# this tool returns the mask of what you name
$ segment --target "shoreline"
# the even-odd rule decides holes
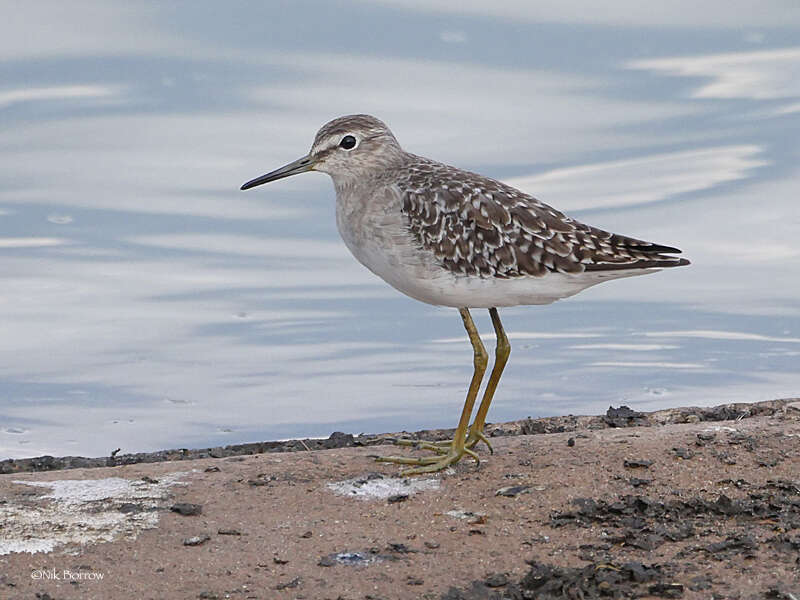
[[[439,474],[402,479],[394,465],[376,464],[369,456],[397,434],[358,437],[337,433],[306,448],[298,441],[264,443],[269,452],[252,454],[259,444],[222,448],[231,455],[214,458],[208,449],[195,450],[201,457],[178,451],[180,459],[79,468],[73,460],[55,458],[27,465],[49,470],[15,471],[0,476],[0,598],[126,600],[130,598],[366,600],[520,600],[524,598],[709,598],[798,600],[800,586],[800,400],[784,400],[638,413],[620,406],[600,416],[572,416],[522,420],[490,426],[494,455],[479,447],[480,466],[467,459]],[[384,447],[378,453],[425,455],[423,450]],[[418,433],[430,439],[446,438],[451,429]],[[169,458],[169,451],[150,458]]]
[[[392,439],[403,437],[414,439],[443,440],[450,439],[454,432],[452,428],[355,435],[336,431],[327,438],[302,438],[274,441],[252,442],[194,449],[180,448],[138,453],[113,454],[107,457],[55,456],[48,455],[26,458],[0,460],[0,475],[25,472],[40,472],[86,468],[97,468],[148,463],[248,456],[256,454],[315,451],[349,447],[361,447],[390,444]],[[609,408],[605,415],[572,415],[522,419],[503,423],[487,423],[486,435],[491,438],[508,436],[571,432],[587,429],[591,430],[638,426],[661,426],[669,424],[722,421],[774,414],[793,402],[800,402],[800,398],[787,398],[749,403],[730,403],[707,407],[676,407],[647,412],[634,411],[627,407]]]

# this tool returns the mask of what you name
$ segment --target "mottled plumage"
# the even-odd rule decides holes
[[[577,274],[587,271],[680,266],[689,262],[663,254],[681,252],[673,248],[614,234],[580,223],[529,195],[495,180],[419,157],[413,157],[396,182],[403,195],[403,212],[408,218],[408,226],[423,249],[433,253],[444,268],[460,275],[503,278],[532,276],[541,278],[550,272]]]
[[[498,181],[405,152],[386,125],[370,115],[352,115],[335,119],[323,126],[317,134],[308,155],[243,185],[242,190],[305,171],[316,170],[330,174],[336,189],[336,223],[345,244],[362,264],[402,293],[424,302],[458,308],[474,350],[474,372],[453,441],[439,444],[414,442],[416,446],[435,451],[437,456],[420,458],[382,457],[378,460],[416,466],[403,474],[436,472],[456,463],[464,454],[479,460],[473,449],[479,441],[491,446],[483,431],[488,410],[511,349],[496,307],[548,303],[573,295],[603,281],[648,273],[664,268],[689,264],[687,260],[671,256],[680,250],[607,232],[576,221],[531,196]],[[488,307],[497,340],[496,360],[473,422],[468,424],[489,359],[468,309]]]
[[[607,280],[652,272],[661,268],[686,265],[688,260],[672,256],[678,249],[603,231],[575,220],[531,196],[502,182],[405,152],[385,123],[368,115],[352,115],[332,120],[318,131],[308,157],[247,184],[245,188],[302,170],[320,170],[332,176],[337,192],[337,224],[345,243],[359,261],[401,292],[425,302],[449,306],[484,307],[550,303]],[[344,138],[352,138],[353,148],[343,148]]]

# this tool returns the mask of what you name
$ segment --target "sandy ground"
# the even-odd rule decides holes
[[[217,599],[592,598],[800,598],[800,401],[785,400],[759,404],[639,413],[612,410],[605,416],[528,420],[492,426],[494,455],[481,446],[481,466],[466,460],[442,475],[401,480],[394,466],[375,464],[367,455],[379,453],[425,454],[419,450],[353,446],[384,441],[338,436],[346,447],[27,473],[22,468],[58,462],[6,462],[0,480],[0,599]]]

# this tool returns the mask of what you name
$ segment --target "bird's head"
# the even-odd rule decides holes
[[[316,135],[310,151],[307,155],[271,172],[245,183],[241,188],[243,190],[293,175],[313,170],[329,174],[337,185],[352,180],[367,178],[371,175],[388,167],[402,159],[403,151],[393,134],[383,122],[373,116],[360,114],[340,117],[325,124]]]

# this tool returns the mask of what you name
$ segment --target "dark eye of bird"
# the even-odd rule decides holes
[[[353,149],[356,144],[356,138],[351,135],[347,135],[342,138],[339,145],[344,149],[347,150]]]

